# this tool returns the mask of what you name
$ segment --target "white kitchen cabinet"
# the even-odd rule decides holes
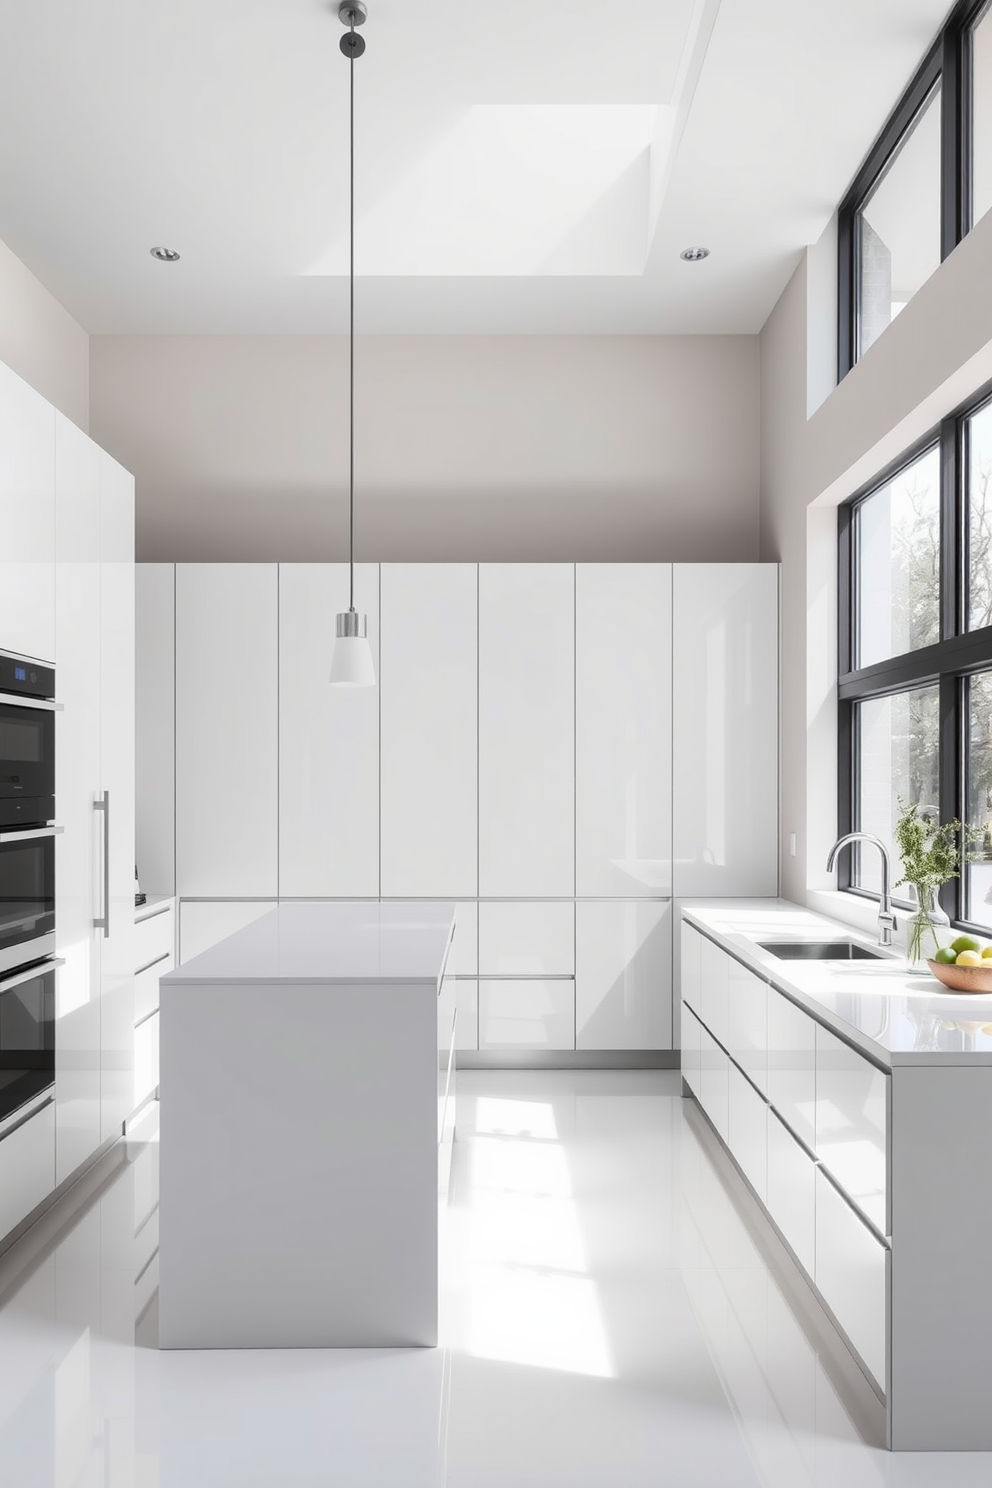
[[[785,1122],[810,1150],[816,1149],[816,1023],[812,1018],[775,988],[769,987],[767,1006],[767,1028],[768,1046],[767,1093],[770,1101]]]
[[[815,1163],[772,1109],[768,1111],[767,1122],[767,1207],[771,1216],[808,1275],[814,1277],[816,1217]]]
[[[266,901],[181,901],[179,915],[179,962],[185,963],[276,908],[276,900]]]
[[[730,1055],[759,1090],[767,1094],[767,1019],[768,985],[747,968],[733,958],[728,958],[728,977],[727,1048]]]
[[[479,575],[479,890],[481,897],[571,897],[575,890],[574,817],[574,568],[571,564],[480,564]]]
[[[726,952],[707,937],[703,937],[700,951],[701,1019],[718,1041],[726,1047],[729,1042],[729,985],[731,958]]]
[[[746,1178],[763,1204],[767,1201],[768,1105],[732,1061],[729,1065],[728,1145]]]
[[[815,1277],[816,1285],[839,1323],[880,1387],[885,1389],[887,1251],[820,1170],[816,1172],[816,1224]]]
[[[603,900],[576,903],[576,1048],[580,1050],[641,1049],[669,1049],[672,1045],[671,951],[672,915],[670,902]]]
[[[680,984],[682,1000],[694,1010],[697,1015],[701,1015],[701,966],[703,935],[683,919],[680,934]]]
[[[673,572],[673,855],[673,891],[675,895],[773,895],[777,893],[778,795],[778,569],[774,564],[675,564]]]
[[[479,1050],[486,1051],[515,1049],[544,1050],[574,1050],[574,982],[569,979],[533,979],[497,980],[479,979]]]
[[[0,1140],[0,1236],[5,1236],[47,1198],[55,1185],[55,1147],[56,1129],[54,1103],[50,1102],[28,1118],[7,1132]]]
[[[577,564],[575,578],[576,893],[583,896],[662,897],[672,894],[672,806],[671,773],[672,715],[672,569],[668,563]]]
[[[523,976],[571,975],[575,968],[575,907],[573,902],[526,902],[501,901],[479,903],[479,970],[482,977]]]
[[[135,679],[135,840],[136,864],[141,887],[147,894],[168,895],[175,893],[175,581],[176,565],[167,563],[141,564],[135,567],[135,628],[137,665]]]
[[[134,1094],[133,1103],[135,1110],[153,1094],[159,1083],[159,1013],[156,1009],[134,1028]]]
[[[457,1015],[455,1033],[455,1050],[467,1052],[477,1051],[479,1046],[479,1006],[478,981],[474,979],[454,978]]]
[[[211,889],[185,889],[185,893],[264,894],[277,892],[284,897],[377,897],[380,892],[379,848],[380,686],[358,689],[330,687],[328,680],[335,634],[335,615],[348,607],[348,568],[346,564],[283,564],[279,566],[279,753],[278,772],[279,856],[277,881],[275,857],[269,845],[250,886],[215,873]],[[367,618],[369,644],[379,679],[379,570],[376,564],[357,564],[355,571],[355,605]],[[266,755],[265,767],[272,780],[271,814],[274,833],[276,770]],[[274,616],[266,619],[268,651],[274,650]]]
[[[2,540],[0,544],[0,649],[52,662],[55,658],[55,409],[7,366],[0,364],[0,512],[2,516]]]
[[[695,1014],[687,1003],[682,1003],[681,1014],[680,1042],[681,1052],[681,1068],[683,1077],[697,1100],[701,1100],[701,1026]]]
[[[458,901],[456,905],[456,924],[454,940],[449,955],[448,971],[451,975],[461,978],[476,978],[479,970],[478,935],[479,925],[479,907],[477,901]]]
[[[888,1098],[891,1077],[818,1023],[815,1030],[816,1100],[814,1147],[821,1162],[882,1235],[889,1234],[887,1195]]]
[[[381,895],[388,897],[453,897],[478,893],[478,572],[476,564],[383,564],[380,571],[381,631],[379,677],[381,703],[380,804]]]
[[[57,821],[65,830],[55,838],[57,902],[56,953],[66,960],[56,979],[55,1077],[56,1182],[60,1183],[96,1152],[101,1144],[101,937],[93,921],[101,913],[103,821],[93,808],[101,790],[101,495],[100,450],[75,425],[58,413],[55,417],[56,443],[55,607],[58,699],[64,707],[55,716]]]
[[[134,1008],[135,726],[134,535],[134,478],[106,454],[100,452],[101,548],[100,660],[102,821],[105,859],[101,943],[101,1140],[119,1133],[133,1106]]]
[[[705,1026],[700,1027],[700,1104],[706,1112],[720,1137],[726,1143],[728,1139],[729,1101],[729,1061],[725,1052],[715,1040]]]
[[[244,896],[278,894],[278,645],[277,566],[273,564],[178,564],[176,575],[176,778],[177,892],[182,896]],[[323,672],[308,678],[311,694],[322,682]],[[291,814],[294,797],[288,796],[284,808]],[[296,779],[296,792],[306,788]]]

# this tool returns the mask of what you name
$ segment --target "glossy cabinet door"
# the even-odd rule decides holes
[[[700,1026],[700,1102],[722,1140],[727,1144],[729,1132],[729,1060],[724,1050],[715,1042],[706,1026]]]
[[[767,1093],[767,1018],[768,984],[733,958],[729,958],[728,975],[728,1052],[748,1077],[761,1092]]]
[[[574,566],[570,564],[480,564],[479,583],[479,888],[481,897],[571,897],[574,893]]]
[[[482,976],[536,976],[572,974],[575,968],[575,904],[570,901],[504,901],[479,904],[479,971]]]
[[[701,1041],[702,1029],[697,1017],[689,1005],[683,1001],[681,1008],[681,1026],[680,1031],[681,1065],[683,1078],[697,1099],[701,1101]]]
[[[176,583],[176,692],[177,892],[182,896],[261,896],[278,893],[277,831],[278,813],[278,629],[276,564],[177,564]],[[310,692],[318,687],[320,674],[309,677]]]
[[[521,979],[510,980],[479,979],[479,1049],[483,1051],[509,1049],[552,1050],[571,1050],[575,1048],[574,1027],[574,983],[569,979]]]
[[[101,943],[101,1136],[104,1141],[119,1132],[133,1109],[134,1003],[135,732],[134,531],[134,477],[100,451],[101,519],[101,599],[100,622],[101,778],[105,864]]]
[[[729,1070],[728,1146],[742,1171],[763,1204],[767,1202],[768,1118],[768,1105],[735,1065],[731,1061]]]
[[[7,366],[0,363],[0,546],[0,649],[51,662],[55,661],[55,409]]]
[[[768,1098],[784,1121],[810,1150],[816,1150],[816,1022],[775,988],[769,987],[767,1007],[768,1051],[767,1090]]]
[[[700,973],[701,989],[701,1019],[718,1041],[726,1047],[729,1040],[729,985],[731,958],[722,948],[706,937],[702,937]]]
[[[56,413],[56,569],[55,596],[58,699],[64,707],[55,716],[57,818],[64,830],[56,839],[56,947],[65,962],[56,979],[55,1181],[60,1184],[101,1146],[101,937],[93,925],[101,910],[103,821],[94,808],[101,791],[101,484],[100,451],[72,422]]]
[[[388,897],[453,897],[476,895],[478,883],[478,569],[476,564],[383,564],[380,571],[381,627],[379,683],[381,692],[381,893]]]
[[[456,905],[456,923],[454,939],[449,953],[448,972],[458,978],[476,978],[479,971],[478,933],[479,925],[479,907],[477,901],[458,901]]]
[[[140,563],[135,566],[136,703],[135,710],[136,765],[135,808],[136,863],[140,884],[146,895],[173,895],[175,891],[175,627],[175,563]]]
[[[778,859],[778,565],[750,564],[674,564],[673,578],[673,891],[675,895],[776,895]]]
[[[576,904],[576,1047],[580,1050],[631,1050],[668,1049],[672,1047],[671,943],[672,911],[670,902],[637,901],[581,901]]]
[[[681,927],[680,952],[680,981],[682,998],[699,1016],[702,1012],[701,993],[701,963],[703,936],[691,925],[683,921]]]
[[[180,904],[179,917],[179,963],[185,963],[262,917],[276,907],[276,900],[266,901],[185,901]]]
[[[332,688],[328,682],[335,632],[335,613],[348,608],[348,569],[346,564],[283,564],[279,566],[279,745],[278,778],[279,847],[278,892],[285,897],[331,896],[376,897],[379,893],[379,565],[355,565],[355,607],[365,614],[378,685],[367,688]],[[277,885],[275,857],[270,847],[263,872],[253,874],[253,888],[230,880],[207,891],[225,895],[276,893]],[[272,777],[272,833],[275,829],[276,761],[265,760]],[[268,650],[274,650],[275,615],[269,621]]]
[[[0,1237],[6,1235],[49,1195],[55,1184],[55,1116],[53,1104],[49,1103],[7,1134],[0,1142]]]
[[[816,1096],[815,1149],[818,1157],[848,1195],[883,1236],[890,1232],[888,1217],[887,1151],[889,1090],[891,1077],[819,1024],[815,1028],[816,1052]]]
[[[671,896],[672,575],[671,564],[579,564],[575,573],[576,847],[576,891],[580,896],[657,897]]]
[[[773,1110],[769,1110],[767,1118],[767,1208],[776,1224],[808,1275],[814,1277],[816,1226],[815,1164]]]
[[[879,1386],[885,1389],[887,1250],[845,1201],[822,1172],[816,1172],[816,1228],[815,1281],[826,1302]]]

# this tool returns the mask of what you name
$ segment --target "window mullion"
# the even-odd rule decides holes
[[[941,821],[964,820],[966,815],[964,757],[964,678],[952,675],[942,675],[939,684],[939,815]],[[941,904],[952,920],[962,920],[964,909],[963,899],[964,883],[963,876],[945,883],[940,895]]]

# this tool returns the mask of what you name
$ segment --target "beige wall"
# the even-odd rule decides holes
[[[756,337],[465,337],[360,337],[357,347],[356,468],[358,556],[381,559],[753,559],[758,552],[758,342]],[[347,542],[347,341],[322,337],[92,337],[91,342],[91,428],[93,437],[137,476],[139,557],[145,561],[301,559],[342,556]]]
[[[0,242],[0,359],[82,429],[88,429],[89,407],[89,355],[87,334],[40,282],[4,244]]]
[[[862,360],[806,420],[808,348],[821,311],[805,261],[800,265],[761,333],[761,558],[782,561],[783,627],[782,721],[782,892],[798,899],[827,883],[822,864],[836,828],[833,683],[836,675],[836,614],[835,609],[836,507],[992,376],[992,218],[990,212],[948,258]],[[796,857],[788,850],[792,832],[797,834]]]

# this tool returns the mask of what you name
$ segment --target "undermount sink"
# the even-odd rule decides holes
[[[759,943],[762,948],[780,959],[793,960],[834,961],[885,959],[880,953],[849,940],[797,942],[786,941]]]

